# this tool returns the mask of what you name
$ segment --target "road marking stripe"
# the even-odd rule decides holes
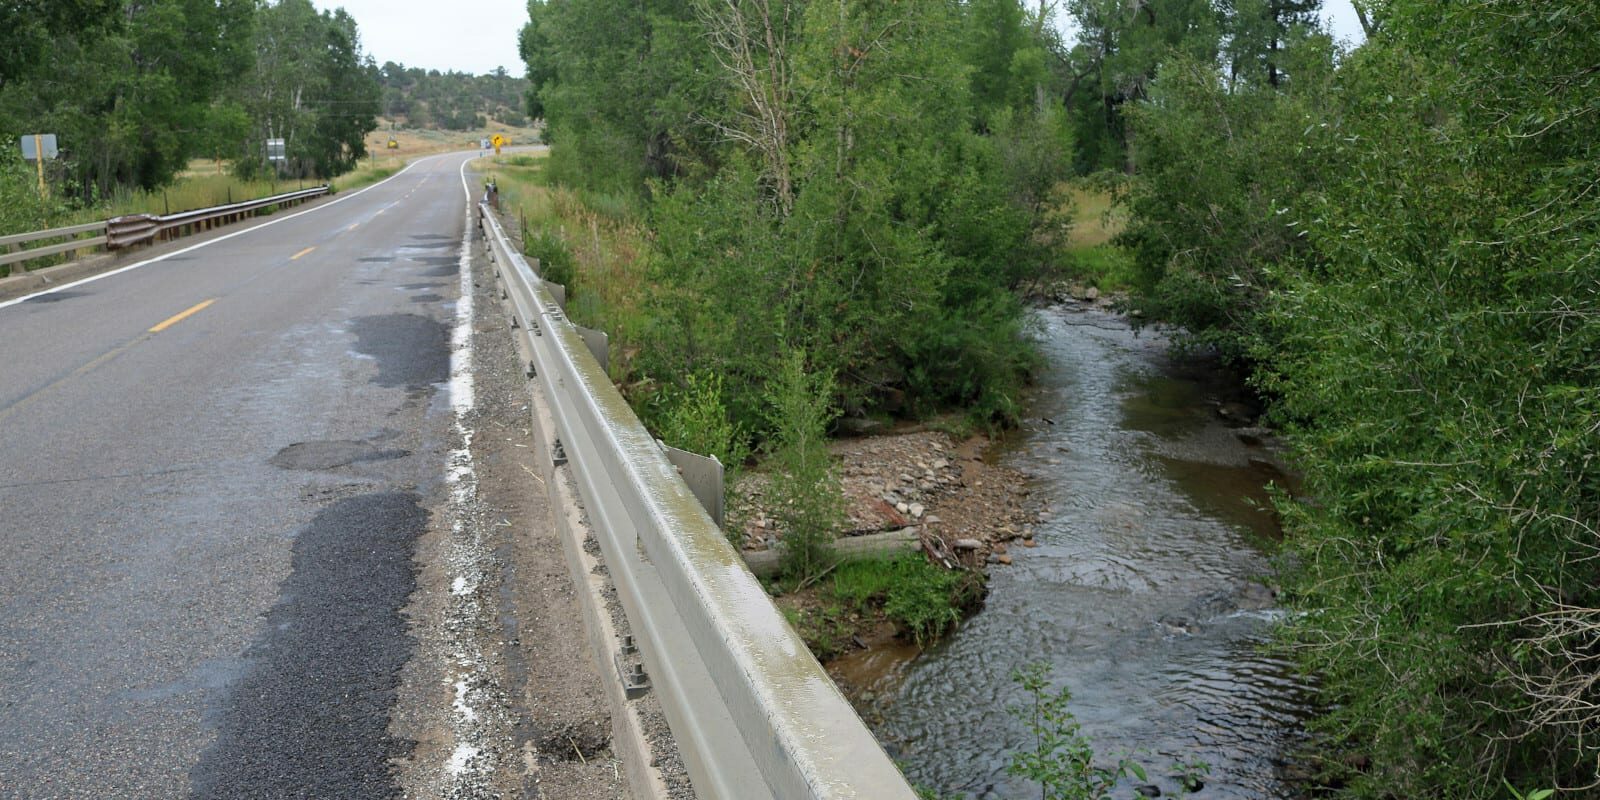
[[[315,250],[315,246],[308,247],[298,252],[291,256],[290,261],[297,260]]]
[[[352,231],[359,227],[359,222],[352,224],[345,229],[348,231]]]
[[[148,329],[148,333],[157,333],[162,331],[204,309],[214,303],[216,298],[203,301],[190,308],[171,317],[155,326]]]

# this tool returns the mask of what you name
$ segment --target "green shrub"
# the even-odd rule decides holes
[[[831,590],[834,597],[863,611],[880,604],[887,617],[920,645],[937,639],[960,621],[962,611],[976,601],[982,578],[975,573],[946,569],[929,563],[920,553],[906,553],[890,557],[855,559],[842,564],[833,572]]]
[[[540,276],[547,281],[567,287],[569,299],[577,292],[573,282],[576,275],[574,257],[561,235],[549,226],[541,226],[533,230],[524,230],[523,254],[538,259]]]
[[[835,413],[831,402],[834,386],[831,374],[808,372],[804,350],[793,350],[785,357],[766,393],[768,420],[775,432],[769,463],[772,468],[770,496],[772,513],[782,534],[781,572],[788,578],[801,581],[812,580],[834,564],[833,542],[844,520],[842,492],[827,447],[826,430]]]

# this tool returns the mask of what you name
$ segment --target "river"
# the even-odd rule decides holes
[[[1033,496],[1048,503],[1035,548],[1012,547],[1015,565],[994,567],[986,607],[942,643],[919,656],[892,648],[856,653],[835,666],[878,699],[868,718],[913,782],[950,794],[982,798],[1038,797],[1038,789],[1006,773],[1012,752],[1032,745],[1027,730],[1006,709],[1028,699],[1009,677],[1020,666],[1042,662],[1073,691],[1072,709],[1104,764],[1126,755],[1141,764],[1167,797],[1180,791],[1171,765],[1199,761],[1210,766],[1201,798],[1255,800],[1294,796],[1277,771],[1300,738],[1312,691],[1282,662],[1258,648],[1279,611],[1264,580],[1279,531],[1264,486],[1287,481],[1270,452],[1250,433],[1230,428],[1218,414],[1220,395],[1196,371],[1169,357],[1167,340],[1150,331],[1135,333],[1118,317],[1068,306],[1038,311],[1039,335],[1048,363],[1029,399],[1027,424],[993,449],[992,457],[1029,475]],[[1133,795],[1129,783],[1116,796]]]

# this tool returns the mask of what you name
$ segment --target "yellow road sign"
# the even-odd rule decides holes
[[[491,142],[497,155],[500,154],[501,147],[507,142],[502,135],[497,133],[492,137]]]

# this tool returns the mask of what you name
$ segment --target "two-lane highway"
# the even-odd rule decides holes
[[[447,386],[467,198],[463,154],[427,158],[383,183],[100,279],[0,306],[0,797],[389,797],[395,792],[389,764],[408,747],[387,729],[401,669],[415,645],[400,612],[416,583],[412,551],[440,491],[453,420]]]

